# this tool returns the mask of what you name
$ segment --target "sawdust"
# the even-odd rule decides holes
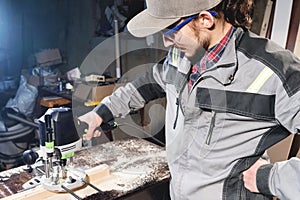
[[[143,140],[136,139],[116,141],[113,144],[109,143],[102,145],[100,149],[95,147],[88,150],[94,153],[101,150],[101,153],[97,154],[97,157],[92,160],[103,159],[103,162],[109,161],[111,172],[116,176],[113,181],[108,181],[104,183],[105,187],[105,198],[103,193],[95,194],[85,199],[89,200],[94,199],[115,199],[124,195],[139,191],[146,187],[169,179],[169,172],[164,150],[163,148],[149,143]],[[110,197],[113,190],[113,197],[111,198]]]
[[[86,200],[100,200],[98,199],[105,200],[110,200],[115,199],[119,196],[120,192],[121,191],[111,190],[112,191],[99,192],[95,194],[89,196],[83,199]]]
[[[107,180],[100,189],[104,192],[95,194],[85,198],[87,200],[100,199],[104,200],[109,199],[115,199],[138,190],[142,190],[146,186],[161,182],[169,179],[169,172],[165,154],[164,148],[153,144],[141,139],[134,138],[125,140],[115,141],[95,146],[87,149],[83,149],[75,153],[73,161],[74,166],[84,169],[89,169],[102,164],[107,164],[110,168],[112,178]],[[22,184],[31,179],[32,175],[26,172],[21,171],[11,175],[12,178],[0,184],[0,190],[1,191],[0,197],[4,197],[13,194],[22,189]]]
[[[19,171],[17,172],[12,174],[8,176],[5,176],[5,179],[2,180],[0,184],[0,198],[14,194],[23,189],[22,186],[23,184],[32,178],[33,178],[33,175],[24,171],[19,172]]]

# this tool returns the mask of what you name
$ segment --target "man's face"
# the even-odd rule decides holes
[[[200,50],[207,49],[210,43],[210,34],[208,30],[202,26],[199,19],[194,19],[196,20],[191,21],[177,31],[171,35],[163,35],[164,46],[168,47],[173,45],[185,53],[186,57],[191,58],[198,55],[195,54]],[[183,19],[174,25],[174,26],[178,26],[178,24],[183,23],[184,23],[184,19]]]
[[[190,58],[194,56],[199,49],[205,48],[206,45],[207,47],[207,36],[204,34],[201,35],[199,32],[199,36],[190,26],[186,26],[176,33],[174,39],[166,38],[168,37],[163,37],[164,43],[165,46],[168,47],[173,45],[177,48],[184,52],[186,57]]]

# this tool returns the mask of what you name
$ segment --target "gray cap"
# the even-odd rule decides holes
[[[183,17],[188,16],[199,13],[201,11],[210,9],[214,7],[219,4],[223,0],[146,0],[147,8],[143,11],[135,16],[134,18],[130,20],[127,26],[130,33],[137,37],[144,37],[155,33],[166,28],[177,21]]]

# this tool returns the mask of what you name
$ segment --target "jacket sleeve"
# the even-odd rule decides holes
[[[260,192],[264,194],[269,195],[275,196],[282,200],[287,199],[293,200],[299,198],[300,194],[300,159],[296,158],[291,158],[290,160],[279,162],[272,164],[264,165],[259,168],[257,172],[257,187]]]
[[[292,133],[300,133],[300,60],[289,52],[284,51],[284,52],[276,56],[282,58],[280,67],[274,68],[277,76],[273,83],[273,88],[268,88],[275,91],[275,117],[278,122],[288,130]]]
[[[291,133],[295,134],[299,134],[300,130],[300,60],[297,58],[290,52],[283,50],[274,52],[273,63],[277,64],[275,69],[275,73],[277,76],[272,85],[269,89],[275,91],[275,117],[277,122],[284,127]],[[299,199],[300,195],[300,159],[296,158],[291,158],[290,160],[262,166],[257,172],[256,181],[258,189],[261,193],[275,196],[282,200],[287,199]]]
[[[165,96],[164,88],[164,84],[160,78],[160,69],[162,64],[164,60],[153,66],[152,71],[147,72],[142,76],[131,82],[127,84],[123,87],[118,88],[112,95],[105,98],[102,101],[94,110],[103,119],[104,123],[109,121],[116,117],[125,117],[130,111],[137,110],[143,107],[148,102],[155,99],[160,98]]]

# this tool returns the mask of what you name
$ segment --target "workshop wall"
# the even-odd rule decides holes
[[[80,64],[85,56],[89,51],[89,41],[93,34],[94,27],[93,12],[93,0],[42,0],[28,0],[24,1],[14,0],[0,0],[0,54],[8,55],[9,59],[8,66],[2,67],[6,76],[16,75],[20,73],[20,69],[25,68],[32,67],[34,63],[34,53],[38,52],[43,49],[54,48],[59,48],[67,61],[68,65],[64,67],[63,71],[67,71],[68,68],[72,69]]]

